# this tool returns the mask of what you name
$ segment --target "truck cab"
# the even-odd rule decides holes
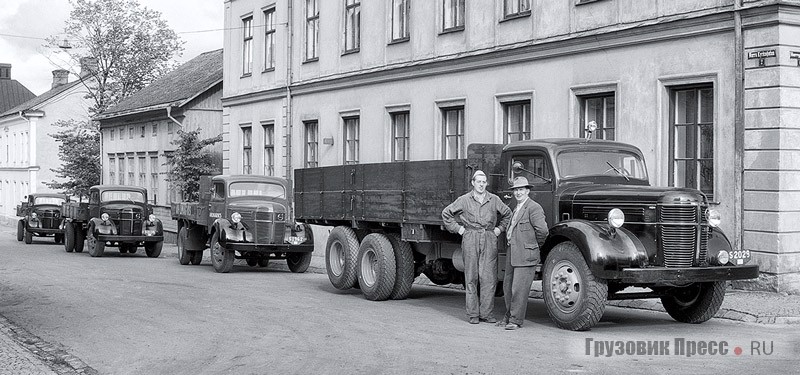
[[[61,224],[63,220],[61,213],[61,205],[66,202],[68,196],[61,194],[32,193],[26,196],[24,201],[17,206],[16,215],[22,218],[18,221],[17,232],[17,240],[22,241],[26,244],[31,244],[34,236],[43,237],[53,235],[55,243],[62,243],[64,239],[64,234]]]

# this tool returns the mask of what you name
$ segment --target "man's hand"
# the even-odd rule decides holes
[[[458,233],[459,235],[463,235],[465,233],[465,229],[462,225],[462,227],[460,227]]]
[[[499,237],[499,236],[501,232],[501,230],[497,227],[496,226],[493,230],[493,231],[495,235],[495,236]]]

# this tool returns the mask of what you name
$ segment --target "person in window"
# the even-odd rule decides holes
[[[494,300],[497,277],[497,238],[507,227],[511,218],[511,211],[496,195],[486,191],[487,179],[485,173],[479,170],[474,173],[471,183],[474,189],[459,197],[442,211],[443,222],[447,230],[461,235],[464,265],[466,300],[466,312],[470,324],[477,324],[481,321],[492,323],[497,321],[493,316]],[[480,300],[476,291],[480,285]]]
[[[504,326],[506,330],[515,330],[521,327],[525,318],[529,294],[535,273],[535,266],[541,262],[540,247],[544,243],[548,235],[548,228],[542,207],[536,202],[529,198],[531,186],[526,177],[516,177],[513,182],[512,190],[517,203],[512,216],[511,222],[506,233],[508,244],[508,252],[506,258],[505,273],[503,285],[506,313],[502,320],[498,322],[498,326]]]

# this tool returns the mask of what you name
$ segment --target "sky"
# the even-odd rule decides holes
[[[72,8],[68,0],[3,0],[0,9],[0,63],[8,63],[12,65],[10,77],[20,82],[35,94],[40,95],[51,88],[53,70],[67,67],[65,55],[58,47],[48,46],[44,39],[52,35],[62,36],[66,21]],[[187,61],[204,52],[222,48],[224,16],[224,0],[137,0],[141,5],[160,12],[163,18],[185,43],[183,54],[175,60],[180,63]],[[195,32],[204,30],[216,30],[209,32]],[[71,75],[70,81],[77,79]]]

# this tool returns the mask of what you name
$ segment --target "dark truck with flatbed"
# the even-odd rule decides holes
[[[204,250],[210,247],[212,265],[216,272],[225,273],[230,271],[236,258],[245,259],[248,265],[266,267],[272,259],[286,259],[290,272],[303,273],[309,268],[314,248],[312,230],[308,225],[294,223],[290,205],[291,190],[289,182],[284,178],[253,175],[220,175],[212,177],[201,175],[199,202],[181,202],[171,204],[171,217],[178,222],[177,246],[180,265],[200,264]]]
[[[143,187],[115,185],[97,185],[90,188],[87,202],[79,201],[65,202],[62,207],[62,212],[65,219],[64,224],[65,239],[64,243],[66,252],[82,252],[85,246],[92,257],[102,257],[107,247],[117,247],[120,253],[136,253],[139,246],[144,246],[146,255],[155,259],[160,255],[164,239],[162,222],[155,216],[147,198],[147,190]]]
[[[549,236],[540,251],[544,263],[537,267],[536,279],[541,281],[548,315],[558,327],[571,330],[588,330],[601,319],[608,299],[660,298],[666,311],[679,322],[700,323],[712,318],[722,304],[727,280],[758,278],[758,265],[749,265],[750,251],[734,249],[719,227],[721,217],[703,193],[694,189],[650,186],[642,152],[634,146],[612,141],[573,139],[543,139],[517,142],[506,145],[470,144],[467,159],[363,164],[300,169],[295,170],[295,199],[297,220],[306,223],[333,226],[326,245],[326,267],[330,281],[338,290],[358,286],[366,298],[373,300],[406,298],[414,278],[424,273],[434,284],[463,283],[463,257],[460,247],[460,237],[444,230],[441,213],[444,207],[469,190],[472,173],[480,168],[488,175],[489,190],[498,194],[513,209],[515,204],[509,183],[517,176],[525,176],[533,186],[531,196],[543,207],[549,228]],[[498,279],[502,281],[506,243],[504,234],[499,239]],[[643,288],[626,291],[629,286]]]
[[[25,197],[26,200],[16,207],[16,215],[22,218],[18,221],[17,230],[17,240],[22,241],[26,244],[31,244],[34,236],[43,237],[52,235],[56,244],[63,242],[64,238],[64,232],[61,225],[63,220],[61,213],[61,207],[67,200],[67,196],[63,194],[37,193],[32,193]]]

